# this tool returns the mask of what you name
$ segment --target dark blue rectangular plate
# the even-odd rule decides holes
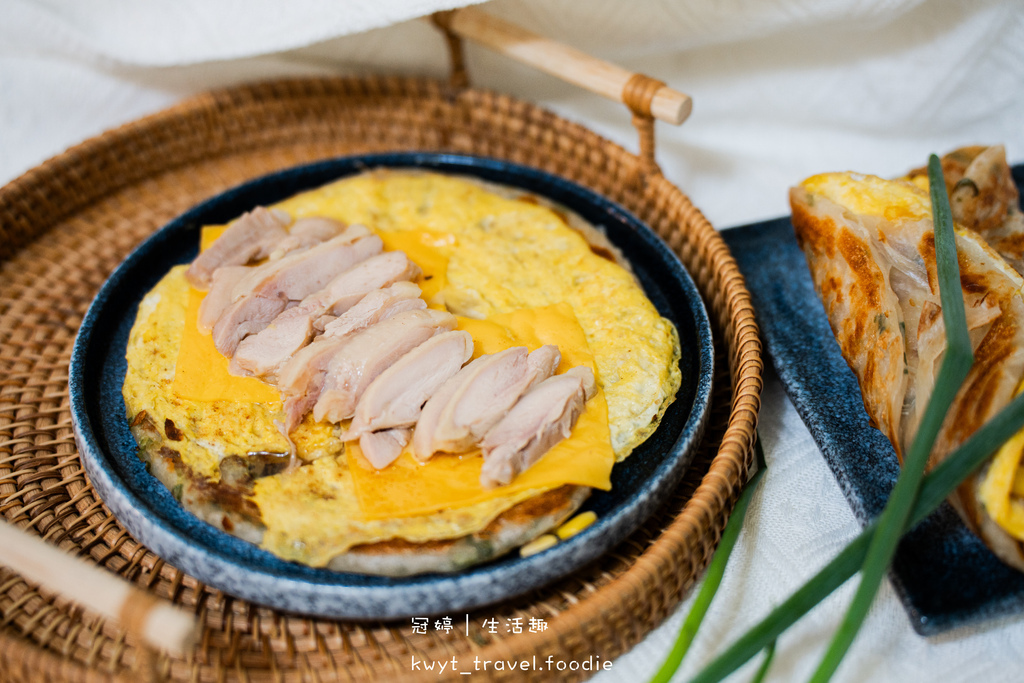
[[[722,233],[746,279],[768,351],[786,391],[823,454],[858,520],[864,526],[881,512],[898,475],[898,460],[887,438],[870,426],[855,376],[842,357],[815,289],[803,253],[797,245],[790,218],[781,218],[727,230]],[[899,545],[890,576],[917,633],[931,635],[959,626],[1024,611],[1024,575],[1000,562],[964,524],[949,505],[945,504],[906,535]],[[1012,169],[1018,187],[1024,187],[1024,164]]]

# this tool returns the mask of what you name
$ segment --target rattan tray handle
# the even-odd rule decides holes
[[[622,102],[631,110],[640,138],[640,158],[649,171],[658,171],[654,158],[653,118],[677,125],[686,120],[692,109],[692,99],[687,95],[643,74],[635,73],[492,16],[474,7],[435,13],[432,17],[435,24],[446,34],[452,59],[452,83],[458,87],[466,87],[469,83],[459,38],[465,38],[516,60],[613,100]]]
[[[194,617],[165,601],[161,600],[102,570],[60,550],[42,540],[7,523],[0,522],[0,563],[16,571],[33,583],[40,585],[104,617],[118,622],[124,630],[140,638],[151,648],[182,656],[190,650],[196,639],[197,625]]]

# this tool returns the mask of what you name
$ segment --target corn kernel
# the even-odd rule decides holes
[[[597,518],[596,512],[588,511],[575,516],[558,528],[555,532],[560,540],[565,540],[581,532],[593,523]]]
[[[552,547],[559,541],[553,534],[545,534],[520,548],[520,556],[527,557],[539,553]]]

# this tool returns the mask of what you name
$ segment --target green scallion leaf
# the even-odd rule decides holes
[[[715,659],[694,678],[690,683],[718,683],[774,641],[788,628],[857,572],[863,561],[877,524],[873,522],[826,566]],[[907,527],[917,525],[951,495],[964,479],[977,469],[1007,441],[1024,426],[1024,394],[1021,394],[984,425],[952,454],[925,477]]]
[[[905,460],[898,480],[880,517],[861,571],[861,579],[851,604],[824,657],[811,679],[811,683],[827,683],[847,652],[866,616],[906,527],[930,454],[943,422],[974,362],[966,321],[952,218],[941,165],[937,156],[933,154],[929,160],[929,172],[939,290],[947,345],[933,391],[913,443]]]
[[[682,626],[671,651],[662,666],[652,678],[650,683],[667,683],[678,669],[693,640],[722,580],[727,562],[736,542],[751,499],[759,481],[766,471],[766,465],[759,440],[755,440],[754,448],[757,465],[757,470],[748,482],[738,499],[724,530],[718,546],[707,569],[703,583]]]
[[[765,656],[761,664],[751,682],[752,683],[762,683],[766,676],[769,669],[775,653],[776,642],[772,641],[765,650]]]

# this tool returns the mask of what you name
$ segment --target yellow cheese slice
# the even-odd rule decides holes
[[[252,403],[281,402],[280,392],[274,387],[255,378],[234,376],[228,372],[229,360],[217,350],[210,335],[201,333],[197,327],[198,312],[205,293],[191,287],[182,339],[171,392],[180,398],[205,402],[224,400]]]
[[[388,468],[377,471],[365,460],[357,444],[348,444],[347,456],[361,510],[365,519],[383,519],[427,514],[444,509],[462,507],[497,498],[505,498],[526,490],[547,490],[566,484],[578,484],[606,490],[611,489],[610,474],[615,458],[611,445],[605,396],[599,385],[597,393],[588,402],[569,439],[562,441],[509,485],[491,490],[484,489],[479,482],[483,459],[478,450],[459,455],[438,454],[422,465],[406,451]],[[568,304],[557,304],[542,308],[516,311],[483,320],[459,319],[459,328],[470,332],[474,339],[475,356],[497,352],[513,346],[527,346],[531,351],[545,344],[556,344],[563,355],[558,373],[583,364],[595,369],[593,357],[582,329]]]

